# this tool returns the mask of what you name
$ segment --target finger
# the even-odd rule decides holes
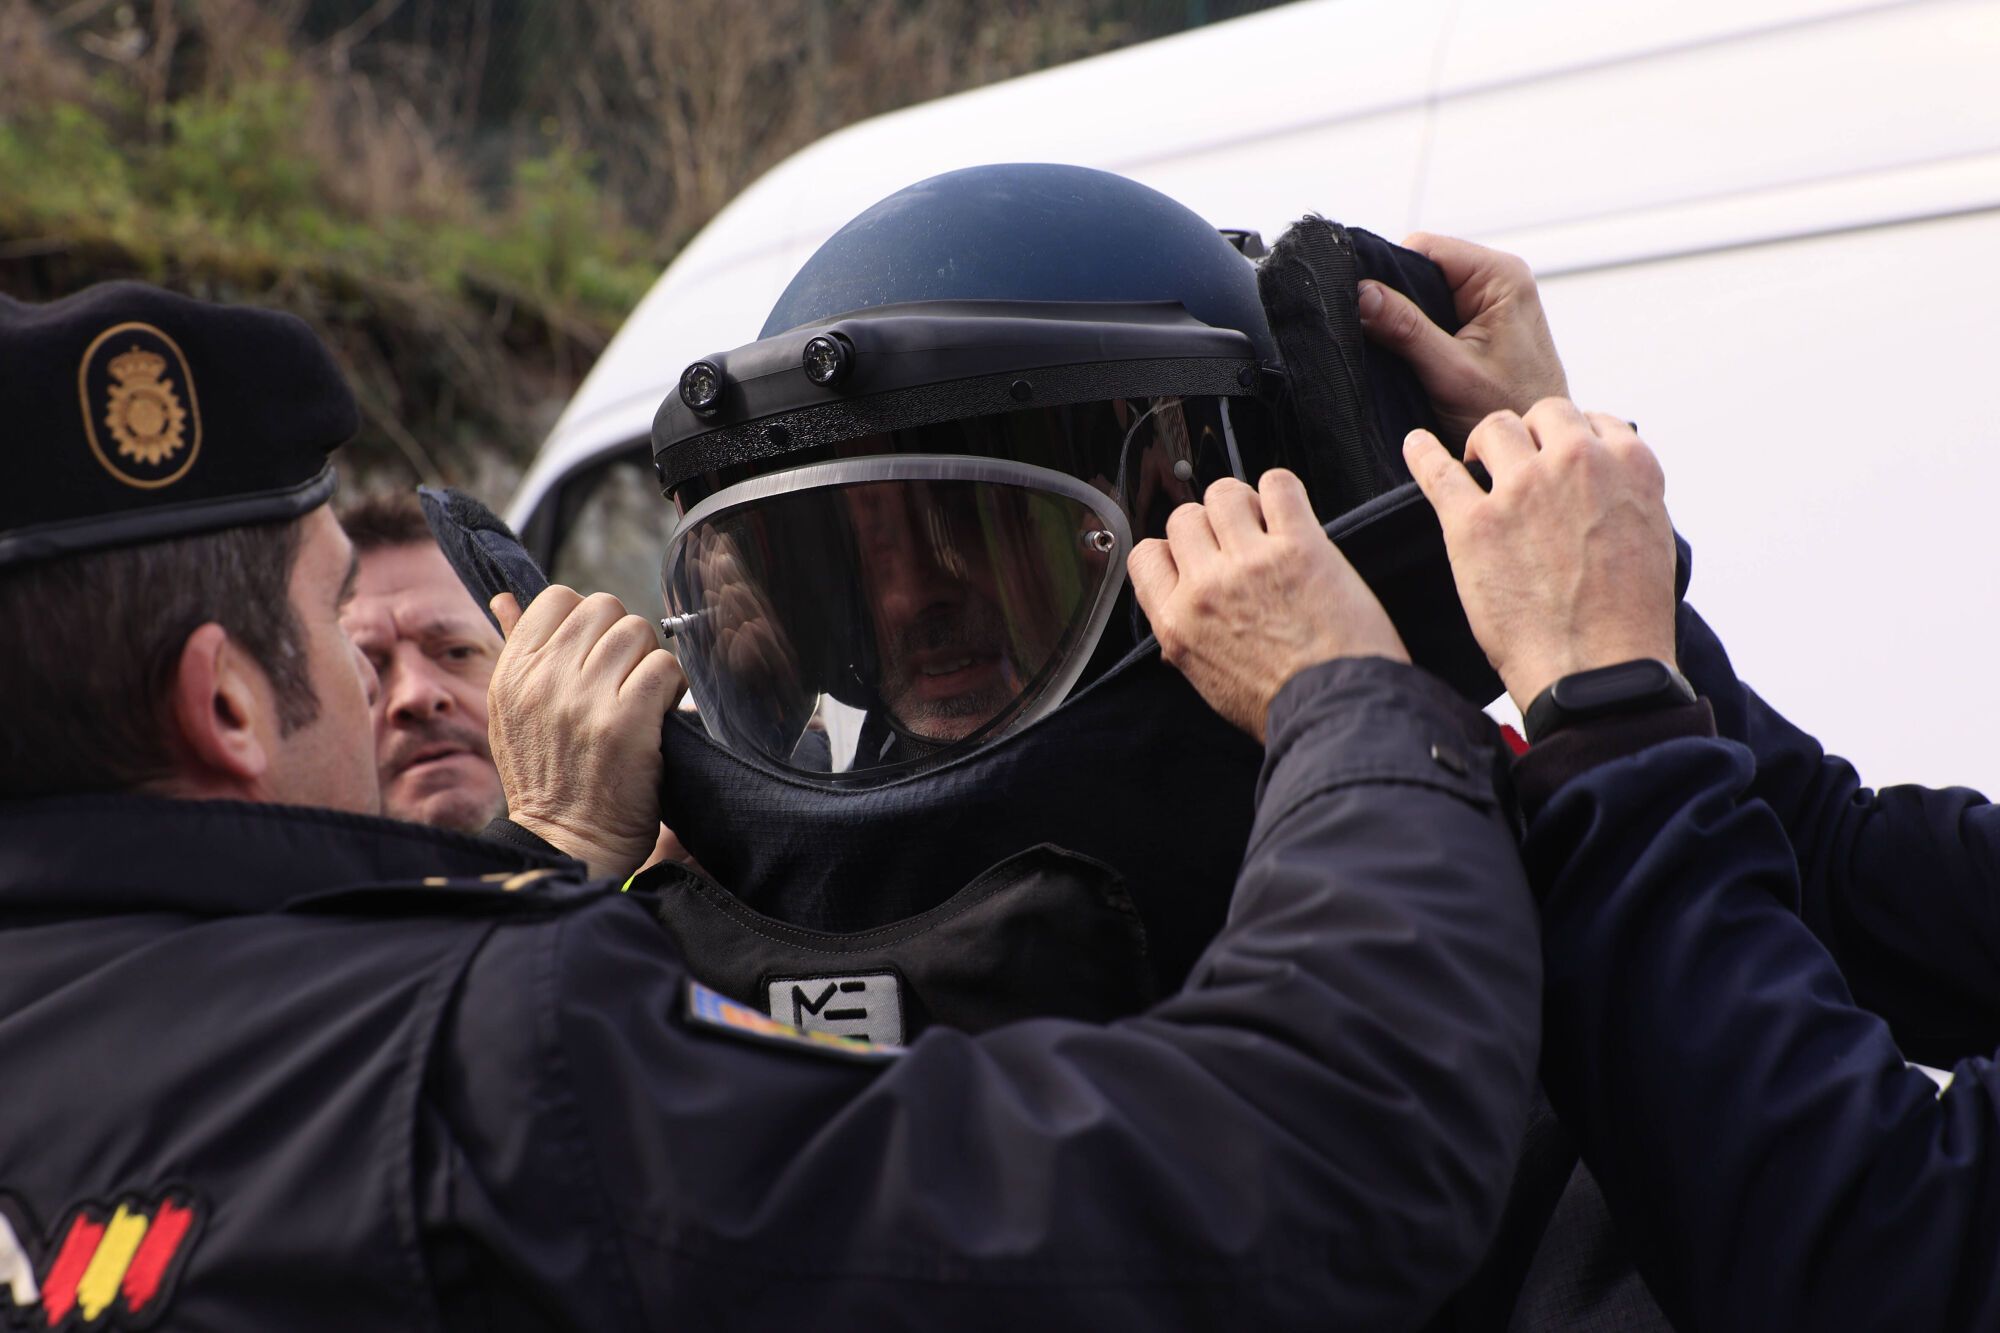
[[[1585,417],[1598,437],[1608,443],[1619,443],[1624,444],[1643,443],[1634,423],[1613,415],[1599,412],[1586,412]]]
[[[1477,461],[1485,465],[1497,486],[1504,477],[1533,460],[1538,450],[1538,443],[1519,415],[1503,410],[1488,415],[1469,435],[1464,455],[1467,464]]]
[[[635,615],[627,615],[612,624],[589,650],[581,666],[581,673],[588,679],[607,677],[614,682],[622,682],[645,655],[658,648],[658,640],[651,623]]]
[[[550,637],[544,649],[573,663],[580,670],[590,651],[611,627],[626,615],[622,604],[614,595],[607,592],[596,592],[584,598],[558,629]]]
[[[1358,310],[1364,331],[1372,341],[1402,357],[1421,373],[1444,367],[1467,356],[1465,347],[1433,322],[1418,306],[1403,294],[1374,281],[1360,283]]]
[[[1300,535],[1313,531],[1323,532],[1323,528],[1313,510],[1309,496],[1303,483],[1293,472],[1283,468],[1270,468],[1260,476],[1258,487],[1263,514],[1269,531],[1275,535]]]
[[[494,596],[489,602],[489,608],[500,624],[503,639],[509,637],[522,612],[517,599],[512,593],[503,592]]]
[[[686,678],[675,658],[664,650],[656,648],[642,659],[620,685],[618,695],[620,701],[642,709],[648,720],[661,719],[677,705],[686,688]]]
[[[1634,424],[1624,419],[1604,413],[1590,412],[1585,416],[1599,439],[1625,465],[1639,467],[1651,476],[1650,490],[1664,495],[1665,481],[1664,471],[1657,456],[1639,435]]]
[[[1490,289],[1497,286],[1509,293],[1534,292],[1532,270],[1517,256],[1453,237],[1417,231],[1404,239],[1404,247],[1417,251],[1436,264],[1454,294],[1455,307],[1461,319],[1473,319],[1492,303]]]
[[[1541,452],[1584,450],[1601,444],[1585,414],[1567,399],[1551,397],[1539,400],[1522,420]]]
[[[563,585],[552,585],[535,597],[528,607],[521,612],[507,635],[508,645],[516,654],[539,651],[562,628],[570,614],[585,600],[573,590]]]
[[[1205,508],[1199,503],[1189,502],[1179,506],[1170,514],[1166,526],[1167,541],[1172,546],[1177,569],[1190,569],[1219,553],[1219,545]]]
[[[1412,476],[1428,500],[1444,520],[1454,517],[1485,495],[1480,486],[1430,431],[1412,430],[1406,437],[1403,448],[1404,458]]]
[[[670,687],[670,700],[667,706],[669,711],[679,707],[690,687],[690,681],[677,656],[662,649],[672,666],[673,680]]]
[[[1214,482],[1206,491],[1203,507],[1219,548],[1241,546],[1265,534],[1265,525],[1257,491],[1238,478],[1228,477]]]
[[[1179,579],[1178,567],[1168,542],[1150,537],[1141,541],[1133,550],[1127,561],[1128,574],[1143,612],[1151,619],[1155,610],[1172,596]]]

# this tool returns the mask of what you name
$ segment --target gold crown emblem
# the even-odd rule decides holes
[[[135,380],[158,380],[168,367],[165,358],[135,346],[126,352],[112,359],[107,366],[111,375],[121,382]]]
[[[187,414],[172,384],[161,379],[169,365],[164,357],[135,345],[107,363],[111,376],[118,382],[111,387],[104,420],[121,455],[148,466],[164,463],[184,446]]]

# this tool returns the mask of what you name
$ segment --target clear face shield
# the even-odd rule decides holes
[[[728,488],[688,513],[670,543],[662,575],[675,642],[702,717],[717,740],[775,766],[818,777],[888,777],[1025,724],[1054,706],[1073,685],[1117,598],[1131,541],[1124,514],[1107,496],[1072,477],[1005,460],[917,455],[857,458],[788,470]]]
[[[1175,304],[966,302],[883,306],[783,333],[691,365],[655,420],[655,470],[680,515],[661,566],[666,622],[700,716],[714,740],[748,760],[805,781],[850,786],[891,782],[1013,733],[1053,710],[1082,677],[1119,602],[1134,541],[1163,533],[1167,515],[1221,476],[1246,474],[1245,456],[1271,446],[1251,345],[1243,333],[1201,325]]]

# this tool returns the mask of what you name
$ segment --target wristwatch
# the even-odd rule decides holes
[[[1524,735],[1531,745],[1577,722],[1608,715],[1646,712],[1694,703],[1698,695],[1690,684],[1674,667],[1658,659],[1644,658],[1564,676],[1543,690],[1530,704],[1523,714]]]

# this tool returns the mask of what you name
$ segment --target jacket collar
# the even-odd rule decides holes
[[[391,820],[319,809],[222,801],[192,801],[133,795],[89,795],[0,802],[0,913],[51,911],[65,915],[112,911],[177,911],[220,915],[271,910],[291,900],[339,888],[382,883],[419,884],[428,878],[473,879],[545,866],[581,872],[574,863],[518,850],[472,836]]]

